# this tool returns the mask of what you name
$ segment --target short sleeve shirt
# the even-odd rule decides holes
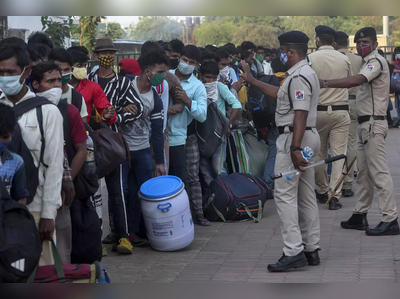
[[[72,104],[72,86],[69,86],[69,87],[68,91],[64,94],[63,93],[61,99],[67,99],[68,104]],[[82,119],[83,118],[88,116],[88,115],[86,103],[83,97],[82,98],[82,104],[80,114]]]
[[[349,58],[351,65],[350,64],[350,69],[351,73],[350,76],[354,76],[358,74],[360,71],[362,64],[362,60],[361,56],[359,56],[351,52],[347,49],[339,49],[338,51],[344,54]],[[357,95],[358,87],[357,85],[357,87],[353,87],[348,89],[349,96],[355,96]]]
[[[275,119],[277,126],[292,126],[294,121],[295,111],[298,110],[309,111],[306,126],[309,127],[315,127],[319,92],[320,92],[319,81],[315,72],[308,64],[306,60],[304,59],[287,71],[285,80],[278,93],[277,100],[277,107],[275,117]],[[293,108],[290,107],[289,92],[290,94],[290,98],[293,104]]]
[[[82,120],[78,110],[75,106],[71,105],[68,105],[68,111],[70,123],[71,131],[72,143],[77,144],[85,141],[88,139],[85,127]]]
[[[359,87],[356,102],[356,113],[358,117],[371,115],[380,116],[386,116],[389,98],[390,74],[387,61],[375,50],[367,56],[363,58],[363,64],[359,73],[365,77],[368,82],[360,86]]]

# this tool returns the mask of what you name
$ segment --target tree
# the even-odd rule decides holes
[[[96,40],[96,36],[98,32],[97,26],[100,21],[106,17],[102,16],[81,16],[79,20],[80,34],[80,46],[84,46],[88,49],[89,53],[91,53],[95,45]]]
[[[201,46],[205,46],[209,44],[214,44],[218,46],[221,46],[227,43],[232,42],[235,25],[230,22],[225,22],[222,20],[216,20],[218,21],[201,24],[201,26],[196,28],[194,33],[196,41],[197,41],[197,45]]]
[[[237,28],[233,34],[233,38],[232,42],[237,45],[239,45],[246,40],[251,41],[257,45],[262,45],[268,47],[276,47],[280,45],[277,38],[281,32],[281,30],[275,27],[271,27],[267,25],[259,25],[248,23],[242,25]]]
[[[108,23],[105,31],[104,34],[103,34],[98,37],[109,38],[113,40],[121,39],[125,32],[124,31],[119,23]]]
[[[391,31],[390,39],[391,45],[398,46],[400,46],[400,17],[397,17],[391,21],[390,26],[392,30]]]
[[[131,38],[139,41],[156,40],[161,40],[168,41],[174,39],[178,39],[182,40],[183,36],[183,25],[174,20],[164,16],[147,16],[139,18],[139,22],[134,28],[131,32]]]
[[[67,20],[63,20],[63,24],[56,21],[54,21],[48,16],[43,16],[42,15],[41,20],[43,26],[42,31],[43,31],[49,35],[55,47],[64,47],[65,45],[65,40],[70,37],[71,33],[71,29],[73,21],[73,18],[69,15]]]

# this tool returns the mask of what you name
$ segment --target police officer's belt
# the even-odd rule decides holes
[[[361,124],[370,120],[371,116],[361,116],[356,119],[358,119],[358,123]],[[373,116],[373,119],[376,120],[386,120],[386,116]]]
[[[331,106],[332,107],[332,111],[343,110],[347,111],[349,110],[349,106],[347,105],[337,105],[335,106]],[[318,105],[317,107],[317,111],[328,111],[328,107],[330,106],[325,106]]]
[[[293,132],[293,127],[289,126],[279,126],[277,127],[279,134],[280,135],[285,133],[285,127],[288,127],[290,132]],[[306,127],[306,130],[311,130],[314,128],[312,127]]]
[[[348,99],[351,100],[355,100],[356,98],[356,96],[354,95],[349,95]]]

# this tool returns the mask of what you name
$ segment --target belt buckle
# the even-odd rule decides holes
[[[332,111],[332,107],[330,104],[327,109],[328,116],[329,115],[331,115],[333,110]]]
[[[284,126],[284,132],[285,134],[290,133],[290,127],[288,126]]]

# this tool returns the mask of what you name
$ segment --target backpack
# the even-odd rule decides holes
[[[400,93],[400,74],[398,73],[393,73],[391,76],[391,85],[390,83],[391,89],[391,93]]]
[[[198,138],[198,143],[200,155],[205,158],[210,158],[222,143],[222,139],[226,134],[228,127],[229,122],[227,118],[219,110],[216,103],[208,100],[207,115],[206,121],[202,123],[195,121],[195,128],[196,134]]]
[[[80,200],[74,200],[70,208],[72,232],[72,240],[71,263],[74,264],[90,264],[101,261],[102,257],[102,244],[101,242],[102,232],[100,220],[93,206],[89,200],[84,201]]]
[[[80,113],[81,111],[83,99],[82,95],[78,91],[73,88],[69,87],[71,88],[71,104],[75,106],[78,110]]]
[[[276,99],[273,98],[265,94],[259,89],[253,85],[249,89],[249,94],[248,99],[249,109],[252,115],[254,123],[257,128],[270,127],[274,123],[275,119],[276,103]],[[271,85],[279,87],[280,86],[280,82],[276,76],[272,75],[261,75],[258,80]]]
[[[98,169],[96,164],[97,158],[96,160],[97,154],[93,141],[93,132],[88,124],[84,123],[85,128],[88,134],[88,140],[86,141],[87,151],[87,157],[85,162],[80,170],[74,179],[74,185],[76,194],[74,199],[86,199],[93,195],[97,192],[98,188],[97,171]],[[72,139],[71,133],[70,120],[68,110],[68,103],[66,99],[62,99],[57,106],[59,110],[63,117],[63,123],[64,139],[69,163],[71,163],[73,158],[76,154]]]
[[[7,148],[9,150],[21,156],[24,161],[25,167],[26,176],[26,185],[29,195],[27,198],[27,205],[29,205],[33,200],[36,194],[37,187],[39,186],[39,175],[38,175],[40,164],[44,165],[47,169],[48,166],[43,162],[43,158],[45,147],[45,142],[43,126],[43,116],[41,106],[49,104],[54,105],[50,101],[43,97],[36,97],[20,103],[19,103],[13,107],[17,119],[25,113],[36,108],[36,112],[41,136],[41,148],[40,153],[39,166],[36,166],[31,152],[23,140],[20,127],[17,122],[11,141]]]
[[[0,178],[0,282],[24,282],[34,270],[38,264],[42,250],[42,242],[33,217],[25,205],[20,204],[16,201],[12,200],[8,193],[5,185]]]
[[[248,174],[234,173],[227,176],[222,176],[211,182],[208,195],[203,200],[203,207],[205,216],[211,221],[222,221],[226,222],[235,221],[248,220],[253,219],[256,223],[261,221],[264,204],[269,196],[269,190],[265,182],[261,179],[255,176]]]

